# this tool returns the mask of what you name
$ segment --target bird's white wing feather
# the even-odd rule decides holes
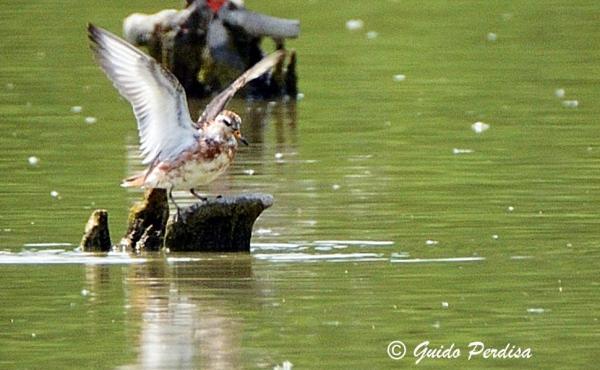
[[[161,66],[153,59],[118,37],[107,31],[89,24],[88,30],[91,46],[97,61],[123,97],[131,103],[138,125],[143,163],[148,164],[158,161],[171,160],[182,151],[194,145],[198,134],[189,112],[185,92],[175,76]]]

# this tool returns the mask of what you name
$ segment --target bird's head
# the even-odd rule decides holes
[[[247,146],[248,144],[247,140],[243,137],[241,133],[240,128],[242,121],[239,115],[231,111],[224,110],[216,117],[215,122],[218,128],[223,131],[226,136],[234,136],[238,140]]]

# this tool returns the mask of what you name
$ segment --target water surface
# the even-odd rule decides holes
[[[302,36],[287,45],[298,50],[302,99],[295,104],[234,102],[232,108],[241,113],[250,147],[241,149],[232,170],[205,190],[216,195],[259,191],[273,194],[276,202],[256,223],[251,254],[90,255],[74,252],[89,214],[95,208],[107,208],[114,242],[125,232],[127,209],[141,194],[119,188],[120,179],[141,168],[135,154],[137,134],[131,111],[92,61],[84,29],[88,20],[118,33],[122,18],[135,11],[153,12],[180,2],[141,1],[0,3],[0,174],[0,368],[165,368],[274,368],[288,362],[295,368],[395,368],[415,366],[411,353],[396,362],[385,353],[389,341],[402,339],[410,350],[427,339],[435,347],[455,345],[464,351],[457,360],[422,360],[421,368],[592,368],[597,362],[599,278],[600,132],[599,128],[600,36],[597,24],[600,8],[594,1],[451,2],[389,1],[372,2],[247,0],[249,8],[302,21]],[[509,343],[533,349],[532,359],[466,359],[466,345],[475,340],[500,348]],[[348,20],[361,19],[365,27],[352,31],[345,27]],[[477,134],[470,126],[476,122],[488,123],[490,129]]]

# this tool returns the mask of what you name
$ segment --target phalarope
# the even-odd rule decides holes
[[[223,109],[235,94],[250,81],[264,74],[279,62],[285,55],[284,51],[277,51],[263,59],[245,72],[223,91],[210,101],[196,123],[191,120],[184,90],[174,75],[160,65],[152,58],[110,32],[90,24],[88,28],[88,34],[95,57],[100,66],[122,96],[131,103],[137,122],[139,133],[142,162],[149,167],[142,173],[124,180],[121,186],[128,187],[159,188],[166,189],[179,214],[179,208],[171,195],[174,189],[189,190],[194,196],[203,199],[193,190],[199,186],[208,184],[225,172],[234,159],[238,145],[238,140],[247,145],[240,131],[241,119],[236,113]]]

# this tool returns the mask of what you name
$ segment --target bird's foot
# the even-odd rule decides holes
[[[190,189],[190,192],[193,196],[202,201],[205,202],[209,199],[208,198],[200,195],[193,189]]]
[[[180,219],[183,223],[186,223],[185,217],[183,215],[181,209],[175,201],[172,194],[173,188],[170,188],[168,193],[168,197],[176,208],[176,212],[174,218],[174,222],[178,223]]]
[[[179,207],[177,207],[176,212],[174,216],[174,222],[177,223],[181,221],[181,222],[186,223],[186,217],[182,211]]]
[[[185,214],[177,212],[175,216],[175,223],[177,223],[181,222],[185,224],[186,223],[186,219]]]

